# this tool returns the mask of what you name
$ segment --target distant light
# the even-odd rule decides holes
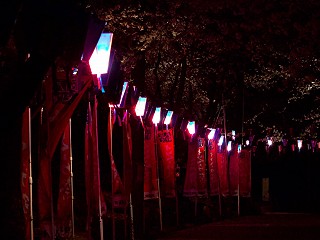
[[[239,144],[238,147],[238,152],[241,152],[241,144]]]
[[[154,124],[158,124],[160,121],[160,119],[161,107],[156,107],[152,120],[152,121]]]
[[[138,101],[135,108],[136,116],[140,116],[138,117],[144,116],[145,109],[147,98],[145,97],[139,97]]]
[[[210,140],[214,138],[215,133],[216,129],[211,129],[211,130],[208,135],[208,139]]]
[[[228,140],[227,151],[231,151],[232,148],[231,143],[233,142],[229,141]]]
[[[246,145],[249,146],[250,142],[249,140],[246,140]]]
[[[300,150],[302,147],[302,140],[297,140],[298,149]]]
[[[272,141],[273,140],[269,139],[267,141],[268,146],[271,146],[272,145]]]
[[[188,130],[190,135],[193,135],[195,132],[195,121],[189,121],[187,127]]]
[[[108,72],[109,62],[111,49],[113,34],[111,33],[102,33],[100,36],[99,40],[90,58],[89,62],[92,74],[104,74]]]
[[[235,130],[232,130],[232,140],[235,140]]]
[[[220,138],[218,142],[218,146],[222,146],[224,140],[224,136],[220,136]]]
[[[173,115],[173,111],[168,111],[164,122],[165,125],[169,125],[171,122],[172,117]]]
[[[72,73],[73,75],[77,75],[78,71],[78,69],[76,68],[72,68]]]

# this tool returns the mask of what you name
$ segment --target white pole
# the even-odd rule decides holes
[[[28,111],[28,125],[29,123],[28,129],[29,135],[28,133],[29,139],[29,147],[28,145],[29,151],[29,184],[30,210],[30,239],[32,240],[34,239],[33,224],[33,203],[32,186],[33,182],[32,175],[32,163],[31,144],[31,110],[29,106]]]
[[[72,229],[72,238],[73,240],[75,236],[74,223],[74,197],[73,180],[73,165],[72,144],[72,134],[71,127],[72,129],[71,121],[71,117],[69,120],[69,126],[70,144],[70,179],[71,197],[71,211]]]
[[[158,155],[157,142],[157,137],[158,127],[156,123],[155,125],[154,141],[155,147],[155,155],[156,159],[157,175],[158,194],[159,208],[160,226],[160,231],[164,230],[163,229],[162,214],[161,194],[160,187],[160,180],[159,163]]]
[[[237,153],[238,155],[238,194],[237,198],[238,216],[240,216],[240,159],[242,158],[239,158],[239,153]]]
[[[100,240],[104,240],[103,231],[103,222],[101,208],[101,196],[100,189],[100,185],[99,183],[98,195],[99,213],[99,217],[100,235]],[[94,107],[95,111],[95,130],[94,130],[96,133],[96,140],[97,148],[96,146],[97,162],[98,166],[99,166],[99,155],[98,142],[98,130],[97,132],[98,127],[97,123],[98,123],[97,119],[97,115],[96,100],[97,102],[96,95],[94,99],[95,109]],[[100,167],[99,167],[98,168],[98,174],[97,172],[98,176],[100,182]]]
[[[114,175],[112,166],[113,160],[113,152],[112,147],[113,149],[112,127],[112,113],[113,109],[110,105],[109,118],[110,125],[109,127],[110,145],[110,154],[111,160],[110,158],[111,168],[111,196],[112,202],[111,200],[112,206],[111,204],[112,208],[112,239],[115,240],[115,219],[114,202],[114,190],[113,186],[114,182]]]

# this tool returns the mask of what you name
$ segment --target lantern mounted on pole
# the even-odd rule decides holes
[[[168,126],[171,122],[172,117],[173,115],[173,111],[168,111],[164,121],[164,124]]]
[[[302,140],[298,139],[300,140],[297,140],[297,143],[299,151],[300,151],[300,150],[302,147]]]
[[[156,126],[160,121],[161,107],[156,107],[152,120],[152,121]]]
[[[213,139],[215,135],[216,129],[212,128],[214,129],[210,129],[210,131],[208,135],[208,139],[211,140]]]
[[[139,97],[138,101],[135,108],[136,116],[140,117],[144,116],[145,109],[146,105],[147,98],[145,97]]]
[[[231,144],[233,143],[230,141],[228,141],[227,150],[229,152],[230,152],[232,148]]]

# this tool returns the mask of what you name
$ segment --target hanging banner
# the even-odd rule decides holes
[[[206,146],[204,138],[198,138],[198,148],[197,161],[198,179],[197,178],[198,186],[198,196],[202,196],[207,195],[207,180],[206,171],[205,152],[205,146]]]
[[[68,123],[63,134],[61,143],[60,156],[60,175],[59,190],[57,210],[56,233],[56,238],[67,239],[72,237],[72,214],[71,203],[72,199],[71,192],[71,176],[70,153],[71,144],[70,139],[70,123]]]
[[[154,126],[145,126],[144,147],[144,199],[151,199],[158,198],[157,173],[157,167],[155,151],[154,132]]]
[[[165,197],[175,197],[175,164],[174,145],[174,141],[172,128],[168,130],[162,130],[158,131],[159,150],[160,160],[161,158],[160,164],[161,168],[160,166],[161,171],[160,172],[163,180],[161,184],[161,195]]]
[[[22,141],[21,160],[21,185],[22,201],[22,205],[25,221],[25,239],[28,240],[31,238],[30,225],[30,191],[29,178],[30,174],[29,161],[30,153],[29,144],[29,120],[30,122],[29,115],[29,108],[26,108],[25,112],[23,113],[22,122],[22,133],[21,137]]]
[[[239,168],[240,175],[239,180],[240,178],[240,196],[245,197],[250,197],[251,195],[251,152],[250,150],[244,149],[239,154],[239,162],[240,170]]]
[[[91,229],[90,228],[93,217],[99,216],[99,206],[101,203],[101,212],[103,216],[106,210],[106,204],[103,196],[101,191],[100,180],[100,168],[99,164],[98,143],[97,118],[96,120],[97,112],[97,102],[95,98],[93,112],[91,112],[91,107],[89,102],[88,111],[88,118],[85,131],[85,178],[86,188],[87,212],[87,229],[89,232],[89,237]]]
[[[123,144],[124,174],[124,188],[127,201],[129,200],[129,194],[131,193],[132,189],[133,176],[132,167],[133,169],[132,162],[132,139],[131,126],[129,120],[129,113],[126,113],[126,114],[123,121]]]
[[[237,151],[232,151],[230,152],[229,169],[229,180],[230,194],[231,196],[235,196],[238,195],[239,174],[239,164],[238,151],[236,150]]]
[[[39,167],[38,190],[39,226],[42,237],[52,239],[54,234],[53,233],[54,229],[52,229],[53,224],[52,207],[52,189],[51,161],[57,146],[60,140],[66,126],[71,116],[89,87],[91,86],[92,80],[92,75],[87,74],[89,71],[82,71],[90,68],[88,64],[82,62],[78,68],[84,73],[77,76],[77,82],[81,85],[78,92],[73,92],[70,90],[71,97],[59,99],[59,93],[54,93],[53,81],[52,76],[53,74],[66,76],[66,73],[62,71],[49,72],[48,76],[45,80],[45,105],[42,121],[40,125],[39,156]]]
[[[203,196],[207,195],[207,184],[205,158],[205,139],[199,138],[191,143],[189,143],[188,149],[188,160],[187,164],[186,177],[184,187],[184,196],[188,197]]]
[[[215,196],[219,195],[219,178],[217,160],[217,143],[213,140],[209,140],[208,143],[208,161],[209,181],[209,195],[211,196]]]
[[[229,195],[229,191],[228,174],[228,161],[227,154],[226,150],[222,150],[222,151],[217,153],[217,157],[218,169],[220,184],[220,192],[222,196],[227,196]]]

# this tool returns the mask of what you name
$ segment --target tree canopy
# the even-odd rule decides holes
[[[164,1],[114,1],[106,5],[96,2],[88,7],[107,23],[106,30],[114,33],[113,47],[116,51],[116,57],[120,60],[124,78],[138,87],[141,92],[158,104],[170,108],[184,116],[203,123],[214,124],[221,105],[225,105],[227,110],[227,128],[241,130],[242,123],[248,129],[254,129],[258,131],[281,136],[285,134],[289,128],[293,128],[297,135],[316,137],[319,120],[319,49],[320,3],[312,0],[302,1],[267,1],[263,0],[253,1],[242,0],[234,1],[186,1],[182,0]]]

